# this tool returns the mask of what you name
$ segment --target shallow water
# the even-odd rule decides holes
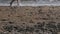
[[[27,1],[22,0],[21,2],[20,0],[20,4],[19,2],[20,6],[45,6],[45,5],[49,6],[53,5],[54,6],[60,6],[60,0],[41,0],[31,1],[33,0],[29,1],[31,0]],[[12,1],[10,0],[0,0],[0,6],[9,6],[9,3]],[[13,4],[13,6],[16,6],[16,0]]]

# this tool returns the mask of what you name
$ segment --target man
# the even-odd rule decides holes
[[[19,4],[18,0],[12,0],[10,3],[10,5],[11,7],[14,1],[17,1],[17,5],[19,5]]]

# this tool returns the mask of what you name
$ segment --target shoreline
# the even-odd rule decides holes
[[[19,6],[33,6],[31,7],[37,6],[35,7],[40,6],[60,6],[60,4],[19,4]],[[10,4],[4,4],[0,3],[0,6],[10,6]],[[13,4],[12,6],[17,6],[17,4]]]

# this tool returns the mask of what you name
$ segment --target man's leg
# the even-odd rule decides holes
[[[19,0],[17,0],[17,5],[19,8]]]
[[[16,0],[12,0],[10,3],[10,6],[12,6],[12,3]]]

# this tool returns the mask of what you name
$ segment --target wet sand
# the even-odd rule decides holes
[[[60,30],[59,30],[60,28],[58,27],[60,25],[60,7],[55,6],[55,7],[52,7],[52,6],[51,7],[48,7],[48,6],[43,6],[44,7],[40,6],[40,7],[12,7],[12,8],[11,7],[3,7],[3,6],[0,6],[0,34],[47,34],[47,33],[49,34],[48,32],[50,32],[50,34],[59,34]],[[53,25],[51,25],[51,26],[53,26],[53,27],[50,27],[50,25],[49,26],[47,24],[50,24],[50,23],[53,24]],[[29,27],[31,28],[30,30],[28,29]],[[57,30],[55,30],[56,28]],[[51,31],[49,31],[50,29]],[[44,23],[44,26],[43,26]],[[38,26],[38,25],[40,25]],[[56,27],[54,28],[54,27]],[[58,24],[59,24],[59,25]],[[53,26],[54,25],[54,26]],[[48,27],[47,26],[48,26]],[[39,27],[40,27],[40,28]],[[44,28],[45,27],[45,28]],[[52,29],[51,29],[52,28]]]

